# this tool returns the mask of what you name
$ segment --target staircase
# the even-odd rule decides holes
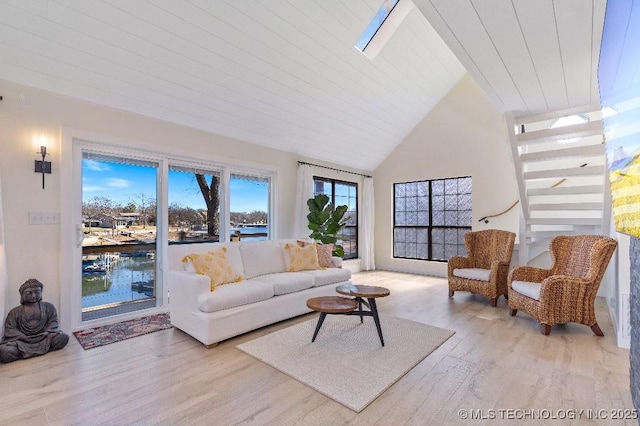
[[[574,111],[563,111],[532,117],[517,117],[507,115],[507,126],[517,179],[523,217],[520,228],[518,246],[519,264],[524,265],[547,250],[550,239],[561,234],[607,233],[610,221],[610,197],[608,187],[606,158],[600,109],[582,108]],[[563,126],[565,119],[558,121],[557,117],[571,117],[576,123]]]

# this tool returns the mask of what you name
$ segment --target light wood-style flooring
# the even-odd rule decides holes
[[[160,424],[165,425],[343,425],[545,424],[623,424],[638,425],[638,421],[586,420],[587,409],[609,414],[612,409],[633,409],[629,388],[629,352],[615,345],[614,331],[604,300],[597,301],[597,318],[606,337],[596,337],[588,327],[575,324],[554,327],[550,336],[543,336],[536,321],[522,312],[511,318],[504,297],[499,300],[497,308],[491,308],[488,299],[462,292],[448,299],[446,279],[398,273],[376,271],[354,274],[352,281],[357,284],[379,285],[391,289],[391,296],[377,300],[379,312],[453,330],[457,333],[419,364],[364,410],[358,414],[236,349],[236,345],[299,322],[316,318],[316,312],[289,320],[223,342],[209,349],[177,329],[165,330],[111,345],[84,351],[73,337],[65,349],[41,357],[0,365],[0,425],[98,425]],[[530,419],[532,415],[550,416],[571,415],[573,409],[584,410],[581,419],[558,421]],[[476,410],[475,415],[486,419],[466,420],[460,417],[460,410]]]

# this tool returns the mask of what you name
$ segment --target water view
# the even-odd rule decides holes
[[[83,310],[101,307],[155,297],[155,250],[140,250],[129,252],[109,252],[93,255],[83,255],[82,276],[82,306]],[[267,239],[268,226],[263,224],[240,224],[230,229],[230,236],[232,240],[239,235],[242,241],[255,241]],[[186,232],[182,243],[197,243],[206,241],[217,241],[218,238],[209,238],[196,231],[194,232]]]
[[[82,309],[154,297],[155,293],[154,287],[155,279],[155,264],[153,251],[130,253],[105,253],[104,255],[89,257],[83,260],[82,293]]]

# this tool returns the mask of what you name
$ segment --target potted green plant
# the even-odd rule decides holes
[[[345,227],[348,217],[344,217],[349,206],[343,205],[334,207],[333,203],[330,202],[330,198],[324,194],[318,194],[313,198],[309,199],[307,203],[310,213],[306,216],[309,222],[308,227],[312,232],[309,237],[323,244],[334,244],[332,255],[340,257],[344,257],[344,249],[342,245],[338,244],[338,233]]]

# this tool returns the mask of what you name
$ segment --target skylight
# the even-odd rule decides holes
[[[354,46],[357,49],[370,59],[374,59],[389,40],[413,7],[413,0],[385,0]]]
[[[399,0],[385,0],[382,6],[378,10],[374,17],[356,43],[355,47],[363,53],[373,38],[392,11],[397,4]]]

